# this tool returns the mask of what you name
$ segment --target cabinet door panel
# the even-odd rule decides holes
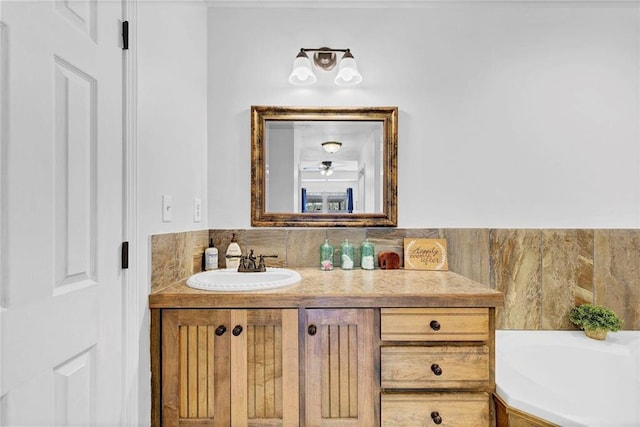
[[[231,310],[232,324],[242,326],[244,332],[237,336],[232,336],[232,397],[233,401],[232,426],[297,426],[299,422],[298,334],[298,309],[261,309],[259,310]],[[241,398],[245,403],[236,401]]]
[[[312,309],[306,311],[307,329],[306,341],[305,398],[306,426],[370,426],[377,425],[374,402],[377,391],[374,379],[373,309]]]
[[[226,426],[230,425],[229,378],[229,331],[221,334],[215,332],[220,326],[229,329],[229,310],[164,310],[162,316],[162,408],[163,426],[172,426],[189,425]]]

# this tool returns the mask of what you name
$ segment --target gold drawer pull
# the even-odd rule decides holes
[[[436,320],[432,320],[430,323],[430,327],[435,331],[439,331],[441,327],[440,323]]]
[[[442,423],[442,419],[437,411],[435,411],[430,414],[432,419],[434,423],[438,425]]]
[[[443,375],[442,374],[443,372],[441,367],[437,364],[432,364],[431,367],[432,372],[437,376]]]

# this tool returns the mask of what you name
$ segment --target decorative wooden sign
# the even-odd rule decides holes
[[[444,271],[448,270],[447,243],[446,239],[404,238],[404,268],[418,270],[433,270]]]

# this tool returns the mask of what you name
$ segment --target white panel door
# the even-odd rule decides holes
[[[6,81],[0,99],[2,122],[2,223],[1,234],[2,278],[0,421],[1,426],[36,425],[110,426],[120,424],[122,408],[122,282],[120,251],[123,233],[123,98],[121,32],[122,2],[109,0],[2,1],[0,24],[2,31],[0,78]]]

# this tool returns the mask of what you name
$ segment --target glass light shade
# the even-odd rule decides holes
[[[302,56],[297,56],[293,64],[292,71],[289,77],[289,83],[296,85],[310,85],[316,82],[317,78],[313,72],[311,62],[306,55]]]
[[[321,144],[325,151],[329,153],[334,153],[338,151],[341,147],[342,145],[343,144],[337,141],[327,141]]]
[[[358,72],[357,65],[353,57],[349,57],[345,55],[341,60],[339,64],[338,73],[335,79],[335,84],[342,86],[351,86],[356,85],[362,82],[362,75]]]

